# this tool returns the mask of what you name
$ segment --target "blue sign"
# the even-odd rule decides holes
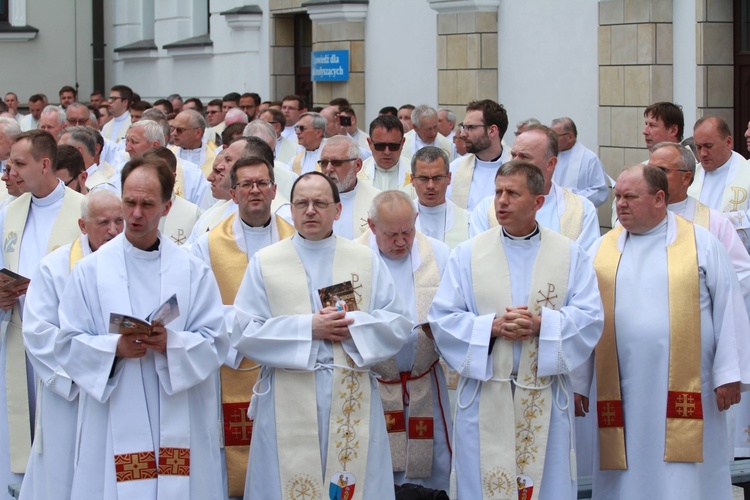
[[[318,51],[312,52],[311,71],[313,82],[349,81],[349,50],[332,50],[330,51]]]

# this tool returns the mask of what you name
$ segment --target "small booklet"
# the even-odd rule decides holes
[[[323,307],[335,307],[339,310],[348,311],[354,311],[358,310],[354,289],[351,281],[347,281],[322,288],[318,290],[319,296]]]
[[[7,290],[20,287],[26,285],[30,283],[30,279],[20,275],[11,271],[6,268],[2,268],[4,269],[0,269],[0,290]]]
[[[109,333],[117,333],[125,335],[132,334],[143,334],[150,335],[152,325],[157,324],[166,325],[179,316],[179,309],[176,294],[173,294],[166,302],[162,304],[154,311],[149,316],[145,321],[131,316],[115,313],[110,313],[110,318]]]

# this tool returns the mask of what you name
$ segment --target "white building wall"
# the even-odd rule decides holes
[[[436,107],[438,94],[437,89],[437,12],[430,8],[426,0],[375,0],[370,2],[365,23],[365,40],[366,116],[368,125],[382,107],[391,105],[397,107],[407,103],[415,105],[426,104]]]
[[[514,141],[515,123],[532,116],[548,126],[553,118],[568,116],[576,123],[579,140],[591,150],[598,151],[598,63],[597,58],[598,0],[501,0],[498,18],[499,66],[499,99],[508,111],[510,124],[504,140],[510,145]]]
[[[696,27],[697,20],[695,4],[695,0],[674,0],[673,9],[673,62],[674,102],[682,107],[683,111],[685,124],[684,137],[692,137],[692,126],[697,120],[697,82]]]
[[[15,92],[24,107],[28,102],[28,97],[37,93],[45,93],[52,104],[58,104],[58,91],[62,86],[79,84],[79,94],[82,100],[87,100],[91,91],[93,77],[91,40],[92,36],[91,2],[80,0],[61,2],[43,2],[28,0],[26,4],[26,23],[38,29],[39,33],[33,40],[22,42],[0,42],[0,66],[2,73],[0,80],[0,93]]]
[[[107,76],[107,88],[115,84],[130,85],[144,100],[153,101],[177,92],[185,98],[200,97],[204,103],[230,92],[258,92],[265,101],[269,94],[269,20],[267,0],[257,2],[263,12],[263,21],[258,28],[234,28],[229,26],[227,19],[221,12],[244,5],[243,0],[211,0],[211,47],[164,49],[165,45],[198,35],[191,16],[191,7],[202,2],[179,2],[172,0],[155,0],[155,40],[158,50],[114,54],[113,49],[141,40],[143,30],[139,20],[133,21],[132,16],[140,16],[140,0],[132,2],[110,0],[110,7],[115,9],[115,25],[109,35],[107,57],[111,62]],[[121,8],[126,12],[119,16]]]

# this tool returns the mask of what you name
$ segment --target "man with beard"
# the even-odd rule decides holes
[[[329,139],[323,147],[318,163],[321,171],[329,177],[336,185],[339,191],[342,205],[341,216],[333,223],[333,230],[336,235],[351,239],[361,236],[368,228],[367,220],[369,208],[373,199],[380,191],[368,184],[358,182],[357,175],[362,167],[362,161],[359,155],[359,145],[352,139],[345,136],[337,136]]]

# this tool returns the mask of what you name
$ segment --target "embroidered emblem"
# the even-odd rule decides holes
[[[355,273],[351,273],[351,280],[355,297],[357,304],[362,305],[362,294],[358,290],[362,288],[363,284],[359,284],[359,275]]]
[[[730,186],[733,193],[733,198],[729,202],[732,206],[731,211],[737,211],[741,209],[741,205],[747,200],[747,191],[743,188],[735,186]]]
[[[360,218],[360,226],[359,226],[361,235],[362,234],[365,233],[369,228],[369,226],[366,218]]]
[[[527,475],[520,475],[517,477],[518,497],[519,500],[529,500],[532,498],[533,488],[534,483],[531,477]]]
[[[552,300],[558,298],[558,294],[554,294],[556,288],[554,284],[548,282],[548,288],[546,296],[541,290],[538,290],[538,294],[543,298],[536,300],[537,310],[543,307],[550,307],[554,308],[556,304]]]
[[[354,475],[345,471],[336,473],[330,478],[329,491],[329,496],[330,500],[338,500],[349,499],[353,497],[355,488],[356,479]]]
[[[293,500],[310,500],[320,498],[321,494],[318,482],[310,476],[306,474],[297,474],[287,484],[285,498],[289,498]]]
[[[7,235],[4,245],[4,253],[11,253],[15,251],[15,246],[17,242],[18,238],[16,232],[12,231]]]
[[[159,452],[159,462],[158,473],[161,475],[167,475],[190,476],[190,448],[178,448],[162,447]]]
[[[177,230],[177,237],[175,238],[174,236],[170,236],[176,244],[181,246],[185,243],[186,239],[186,238],[183,228],[182,230],[181,228]]]
[[[511,475],[504,468],[496,467],[486,474],[483,483],[483,488],[485,492],[485,495],[493,498],[498,497],[507,498],[511,498],[517,489],[515,482],[511,479]]]

